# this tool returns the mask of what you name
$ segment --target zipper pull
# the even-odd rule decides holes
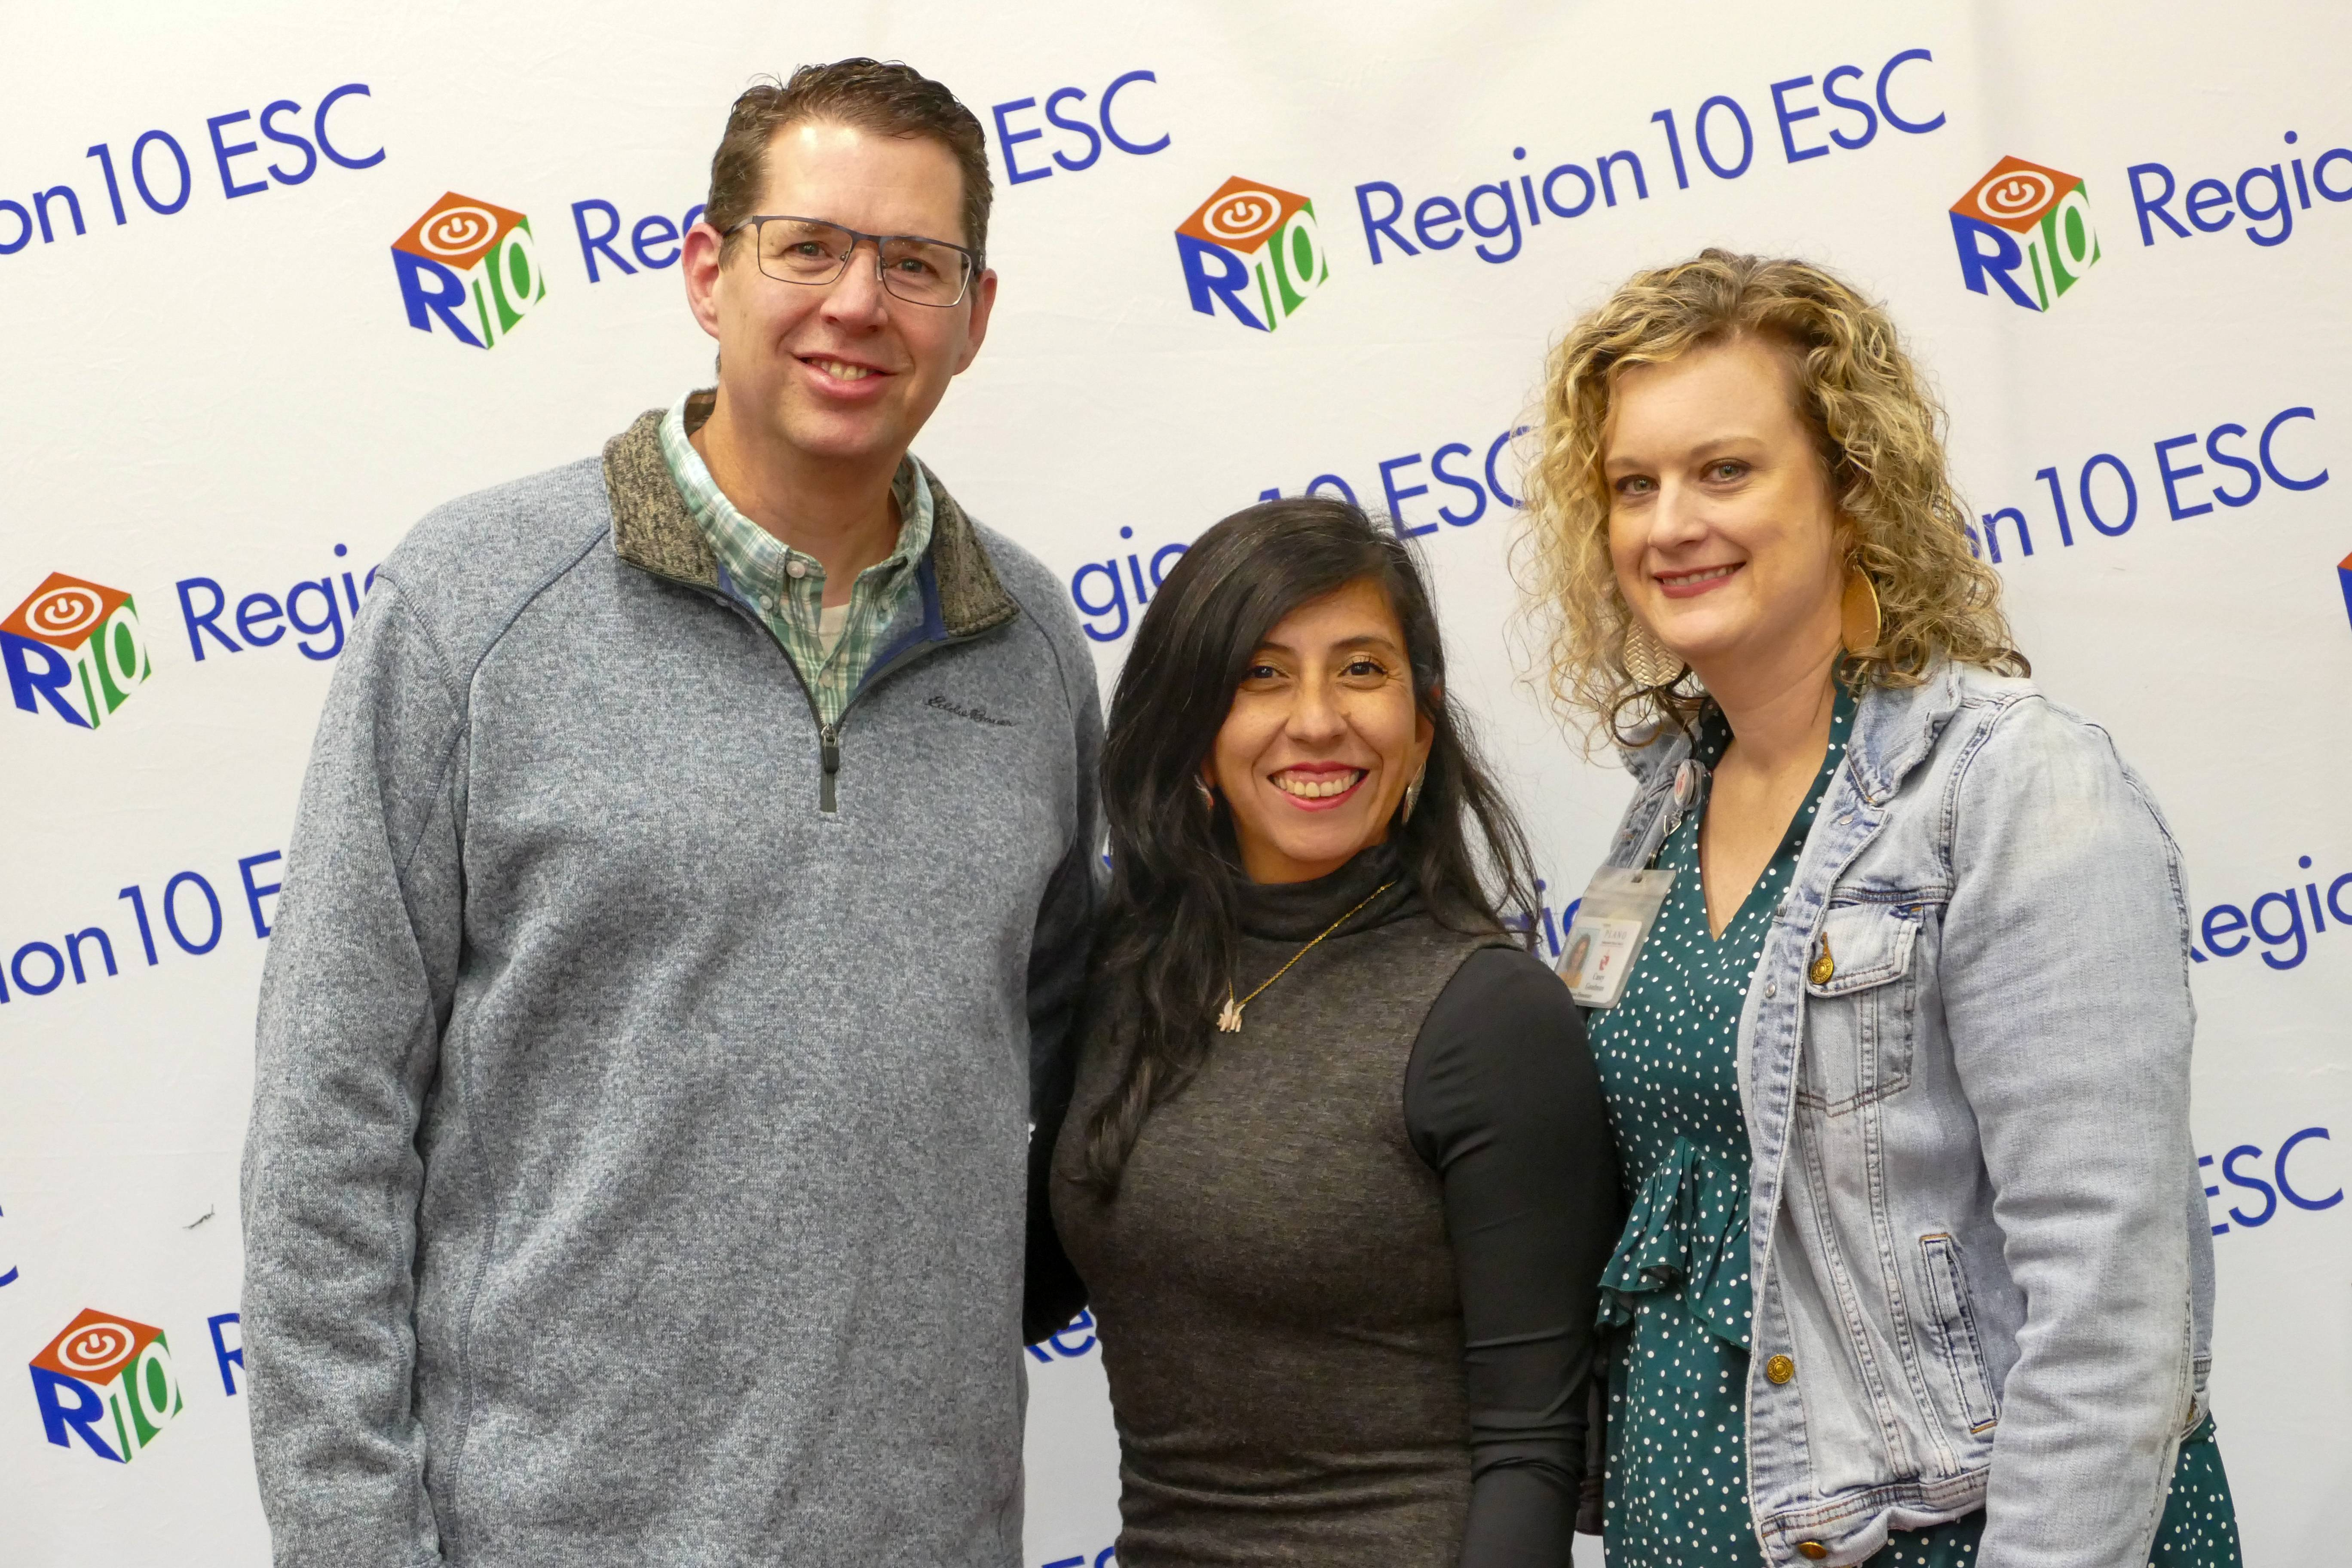
[[[828,724],[821,727],[821,756],[822,774],[820,811],[829,813],[837,810],[836,780],[840,766],[840,757],[838,730],[835,726]]]

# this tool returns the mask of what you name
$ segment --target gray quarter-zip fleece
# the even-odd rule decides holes
[[[1091,658],[1056,580],[1024,551],[972,523],[935,479],[935,533],[920,580],[836,728],[822,730],[791,662],[725,582],[664,466],[653,412],[593,458],[454,502],[425,518],[384,563],[331,686],[303,792],[260,1001],[254,1111],[245,1152],[246,1326],[256,1459],[278,1563],[320,1568],[891,1563],[1012,1568],[1021,1555],[1023,1173],[1032,1082],[1058,1065],[1092,919],[1100,720]]]

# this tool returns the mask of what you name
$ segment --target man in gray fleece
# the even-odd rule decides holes
[[[1013,1568],[1021,1558],[1023,1180],[1033,1079],[1057,1074],[1093,912],[1099,714],[1091,659],[1056,579],[1016,545],[972,521],[908,447],[984,335],[996,279],[982,263],[990,186],[981,126],[945,89],[905,68],[856,59],[802,71],[738,100],[682,260],[691,309],[722,349],[718,385],[644,415],[593,458],[451,503],[428,516],[385,561],[328,698],[303,793],[260,1005],[255,1105],[245,1156],[246,1322],[257,1465],[278,1563],[317,1568],[777,1563]]]

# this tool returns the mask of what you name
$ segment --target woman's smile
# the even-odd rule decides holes
[[[1269,774],[1269,782],[1300,809],[1314,811],[1332,809],[1345,803],[1370,774],[1369,770],[1336,763],[1294,764]]]
[[[1728,581],[1733,574],[1742,569],[1743,563],[1733,563],[1720,566],[1671,573],[1664,572],[1653,574],[1662,594],[1668,598],[1689,598],[1706,593]]]

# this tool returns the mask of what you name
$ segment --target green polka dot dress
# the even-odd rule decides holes
[[[1737,1031],[1748,982],[1828,784],[1843,761],[1855,703],[1841,687],[1823,765],[1769,863],[1718,940],[1709,933],[1697,850],[1704,805],[1668,836],[1656,862],[1678,876],[1616,1006],[1594,1012],[1589,1030],[1628,1184],[1630,1216],[1602,1281],[1600,1322],[1615,1339],[1611,1361],[1604,1549],[1611,1568],[1764,1568],[1746,1496],[1744,1390],[1748,1368],[1751,1289],[1748,1237],[1750,1151],[1737,1089]],[[2240,1562],[2233,1512],[2209,1419],[2183,1447],[2152,1562],[2154,1568],[2236,1568]],[[1980,1512],[1931,1530],[1894,1533],[1869,1568],[1960,1568],[1974,1563],[1984,1518]],[[1731,740],[1718,710],[1703,713],[1694,755],[1711,769]]]

